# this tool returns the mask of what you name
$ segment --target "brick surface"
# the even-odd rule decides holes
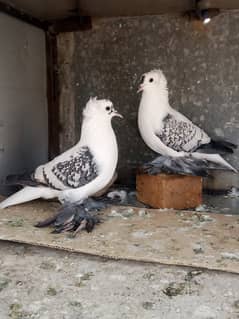
[[[137,197],[139,201],[149,205],[154,208],[168,208],[181,209],[194,208],[202,203],[202,178],[194,176],[168,175],[164,174],[154,175],[138,174],[136,178]]]

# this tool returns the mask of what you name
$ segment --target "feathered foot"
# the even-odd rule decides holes
[[[35,227],[41,227],[54,226],[52,233],[60,233],[68,231],[72,232],[72,236],[75,237],[77,233],[83,230],[90,232],[94,229],[95,225],[101,222],[101,221],[98,215],[98,212],[106,207],[105,203],[95,201],[91,199],[87,199],[87,200],[81,203],[68,204],[63,206],[56,215],[52,217],[40,222],[35,225]]]
[[[75,237],[77,233],[83,230],[90,232],[94,229],[95,225],[103,221],[99,216],[100,212],[104,209],[110,206],[115,205],[128,205],[127,198],[127,193],[124,191],[114,191],[116,192],[111,192],[106,196],[99,197],[97,200],[90,198],[87,199],[82,202],[70,203],[66,204],[53,216],[37,223],[34,227],[42,227],[53,226],[54,230],[53,229],[52,233],[60,233],[68,231],[72,233],[72,237]]]
[[[154,175],[162,173],[169,174],[189,175],[196,176],[204,176],[202,177],[208,176],[208,165],[206,161],[202,159],[195,159],[190,156],[184,157],[176,157],[178,158],[167,156],[159,156],[152,161],[147,163],[142,166],[141,171],[150,175]]]
[[[225,162],[220,163],[215,161],[213,161],[216,155],[210,154],[196,153],[192,153],[187,156],[183,157],[160,156],[154,159],[154,160],[143,165],[140,172],[146,173],[150,175],[154,175],[162,173],[169,174],[189,175],[196,176],[200,176],[205,177],[209,175],[211,170],[236,170]]]

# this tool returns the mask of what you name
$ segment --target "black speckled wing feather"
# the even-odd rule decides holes
[[[97,166],[93,155],[90,150],[87,146],[83,146],[77,151],[66,159],[55,163],[50,167],[43,168],[43,176],[46,184],[51,187],[56,189],[77,188],[83,186],[87,184],[93,180],[98,176]]]
[[[205,138],[207,141],[208,137],[207,134],[201,129],[189,121],[185,121],[181,119],[177,119],[175,115],[169,114],[163,119],[163,125],[161,130],[156,134],[164,144],[174,150],[177,151],[193,152],[203,144],[205,143]]]

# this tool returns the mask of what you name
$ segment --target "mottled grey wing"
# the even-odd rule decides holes
[[[59,162],[52,167],[51,171],[60,182],[67,187],[73,188],[77,188],[86,185],[97,177],[97,166],[94,158],[89,148],[84,146],[67,160]]]
[[[171,114],[168,114],[164,119],[162,129],[156,134],[164,144],[174,150],[177,151],[193,152],[194,151],[203,144],[206,136],[205,132],[191,122],[189,120],[188,122],[178,119]]]

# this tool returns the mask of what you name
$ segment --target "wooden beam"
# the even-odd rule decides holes
[[[48,110],[48,131],[49,159],[51,159],[58,155],[60,150],[60,123],[59,100],[59,82],[57,71],[57,40],[56,35],[46,31],[46,52],[47,74],[47,88]]]
[[[48,22],[41,20],[32,16],[21,10],[17,9],[11,5],[5,3],[1,1],[0,2],[0,12],[2,12],[8,15],[16,18],[24,22],[32,25],[36,27],[40,28],[44,30],[47,30],[49,25]]]
[[[7,4],[0,0],[0,11],[8,15],[16,18],[24,22],[32,25],[55,34],[58,34],[62,32],[71,32],[81,30],[89,30],[92,26],[91,21],[91,17],[87,16],[74,15],[66,18],[55,20],[48,20],[50,21],[39,19],[29,14],[22,10],[18,9],[11,5]]]
[[[49,30],[51,33],[58,34],[64,32],[72,32],[80,30],[82,31],[91,29],[92,27],[91,17],[87,16],[73,16],[68,18],[52,21],[51,20],[51,25],[49,26]]]
[[[67,32],[72,32],[80,30],[86,30],[92,28],[91,22],[91,18],[82,16],[77,16],[68,18],[55,21],[51,21],[51,26],[50,24],[48,30],[46,33],[46,41],[47,63],[47,85],[48,107],[48,132],[49,140],[48,138],[49,152],[49,159],[52,159],[60,153],[60,133],[62,129],[60,121],[60,80],[58,72],[58,57],[57,38],[60,33]]]
[[[60,121],[60,87],[58,69],[58,57],[57,38],[59,33],[66,32],[72,32],[78,30],[86,30],[91,28],[91,17],[78,17],[73,17],[61,20],[57,20],[50,25],[46,34],[46,47],[47,69],[47,86],[48,108],[48,131],[49,159],[51,159],[58,155],[60,151],[60,133],[62,129]]]

